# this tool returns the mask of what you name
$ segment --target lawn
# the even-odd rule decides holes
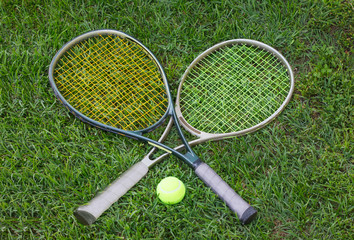
[[[0,0],[0,239],[353,239],[353,199],[353,153],[354,5],[353,1],[328,0],[198,1],[165,0],[153,1],[97,1]],[[247,201],[258,210],[258,217],[250,225],[242,225],[234,214],[194,173],[188,166],[172,156],[151,169],[148,175],[90,226],[83,226],[76,221],[73,212],[78,206],[88,201],[147,153],[150,147],[134,140],[93,128],[75,118],[56,99],[49,84],[48,69],[51,60],[62,45],[76,36],[89,31],[104,28],[120,30],[138,39],[154,53],[164,68],[174,96],[181,76],[193,59],[203,51],[221,41],[239,38],[254,39],[274,47],[284,55],[291,65],[295,75],[295,92],[288,106],[281,115],[263,129],[248,135],[221,141],[205,143],[194,147],[195,152]],[[187,194],[181,203],[174,205],[164,205],[157,198],[155,189],[159,181],[168,176],[176,176],[186,184]],[[179,140],[174,130],[169,140],[173,147]],[[163,129],[149,135],[157,140]]]

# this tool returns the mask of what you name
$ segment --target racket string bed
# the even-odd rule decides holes
[[[109,35],[101,35],[78,44],[68,51],[63,56],[55,73],[58,89],[72,106],[89,117],[97,121],[126,130],[138,130],[143,129],[153,124],[161,118],[166,111],[168,102],[166,97],[165,88],[158,68],[139,45],[133,45],[123,38],[113,37]],[[80,52],[77,56],[76,52]],[[85,77],[85,81],[81,80]],[[95,92],[94,96],[91,92]]]
[[[181,97],[181,108],[187,122],[197,129],[207,132],[220,133],[233,132],[248,128],[262,122],[279,108],[289,91],[289,79],[287,70],[274,55],[269,52],[262,49],[247,45],[241,45],[238,44],[218,49],[203,59],[189,72],[188,84],[182,87],[186,89]],[[203,103],[197,102],[202,100],[203,98]]]

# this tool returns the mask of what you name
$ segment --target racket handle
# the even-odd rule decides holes
[[[104,190],[94,198],[86,204],[77,208],[74,214],[79,222],[85,225],[90,225],[96,221],[99,216],[121,197],[138,182],[147,174],[149,168],[143,163],[139,162],[126,171],[121,177],[117,179]]]
[[[233,212],[236,212],[240,220],[243,224],[247,224],[252,221],[256,217],[257,211],[239,196],[215,171],[205,163],[202,163],[196,167],[195,172],[199,178],[217,194],[227,205]]]

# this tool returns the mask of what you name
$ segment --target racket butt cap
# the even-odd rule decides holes
[[[86,211],[80,210],[76,210],[74,213],[74,214],[78,221],[79,222],[84,225],[90,225],[94,223],[97,219],[97,218],[93,216],[93,215]]]
[[[247,224],[251,222],[256,216],[257,215],[257,211],[258,210],[254,209],[252,206],[247,209],[246,210],[242,215],[240,218],[240,220],[243,224]]]

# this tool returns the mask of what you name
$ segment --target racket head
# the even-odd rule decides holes
[[[68,42],[56,53],[49,67],[49,76],[50,84],[56,96],[65,107],[81,120],[102,129],[117,133],[132,132],[137,135],[151,131],[163,123],[169,114],[173,104],[166,76],[160,63],[147,47],[134,38],[120,31],[104,29],[89,32],[81,35]]]
[[[203,52],[192,62],[183,75],[178,89],[176,103],[176,113],[181,125],[192,134],[200,138],[192,143],[193,145],[209,140],[217,140],[249,133],[263,127],[277,117],[290,101],[294,88],[294,78],[292,70],[286,59],[276,50],[268,45],[255,40],[243,39],[234,39],[217,44]]]

